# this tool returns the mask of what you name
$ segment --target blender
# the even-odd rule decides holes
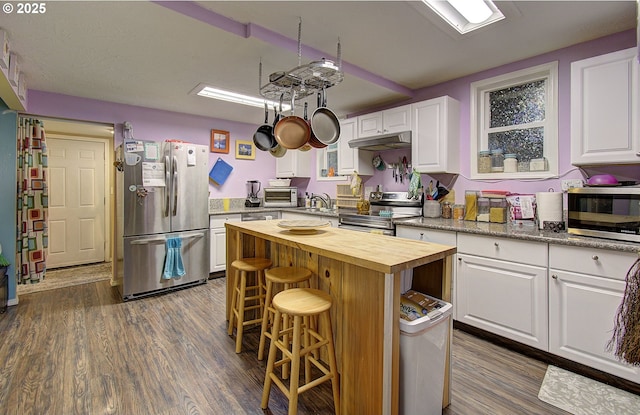
[[[247,189],[248,195],[245,201],[245,207],[260,207],[260,199],[258,198],[258,194],[261,188],[261,183],[257,180],[248,180],[247,183]]]

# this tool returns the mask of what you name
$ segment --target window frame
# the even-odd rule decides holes
[[[470,179],[539,179],[557,177],[558,173],[558,61],[516,71],[471,83],[470,90]],[[548,164],[548,170],[542,171],[506,173],[478,173],[478,151],[488,149],[489,119],[489,102],[488,93],[522,84],[536,81],[542,79],[546,80],[545,109],[545,121],[539,123],[544,129],[543,155],[546,159]],[[531,124],[521,124],[530,128],[534,126]]]

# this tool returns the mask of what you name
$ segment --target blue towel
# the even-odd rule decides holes
[[[180,278],[187,272],[185,271],[181,254],[181,248],[182,242],[180,236],[166,239],[166,252],[163,276],[162,277],[163,279]]]

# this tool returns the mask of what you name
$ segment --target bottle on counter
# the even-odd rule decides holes
[[[310,208],[311,206],[311,200],[307,191],[305,194],[305,208]]]

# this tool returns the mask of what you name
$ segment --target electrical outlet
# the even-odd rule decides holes
[[[569,189],[572,188],[578,188],[583,187],[583,183],[582,180],[577,179],[573,179],[571,180],[562,180],[561,187],[562,185],[562,191],[565,192]]]

